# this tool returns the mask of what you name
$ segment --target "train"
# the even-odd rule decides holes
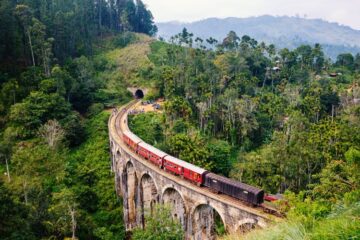
[[[263,190],[250,185],[221,176],[174,157],[158,149],[157,149],[143,141],[130,131],[124,131],[122,135],[124,143],[135,153],[165,171],[180,177],[198,186],[207,187],[212,191],[218,193],[225,194],[255,206],[261,205],[264,201],[264,192]]]

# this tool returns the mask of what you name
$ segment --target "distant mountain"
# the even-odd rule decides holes
[[[190,23],[173,22],[157,23],[158,29],[158,35],[166,39],[178,33],[185,27],[191,32],[200,37],[205,39],[211,36],[221,41],[231,29],[236,32],[239,36],[248,35],[260,42],[273,43],[279,48],[294,48],[302,44],[310,44],[321,43],[326,54],[334,60],[339,53],[350,52],[354,54],[360,53],[360,31],[336,23],[332,23],[319,19],[307,19],[296,17],[277,17],[265,15],[266,16],[243,18],[224,18],[226,19],[211,18]]]

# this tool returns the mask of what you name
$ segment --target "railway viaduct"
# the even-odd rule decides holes
[[[127,121],[127,112],[123,109],[117,110],[115,108],[108,122],[112,167],[115,177],[115,186],[117,194],[123,198],[124,216],[126,227],[128,231],[138,226],[145,227],[144,215],[154,207],[157,203],[170,205],[173,217],[179,219],[182,226],[186,234],[186,239],[202,240],[203,239],[215,239],[215,214],[219,215],[227,232],[243,232],[248,231],[256,227],[265,228],[271,221],[277,221],[280,219],[264,212],[260,208],[249,206],[231,197],[215,193],[206,188],[197,186],[185,180],[164,171],[153,165],[132,152],[122,141],[122,131],[128,130]]]

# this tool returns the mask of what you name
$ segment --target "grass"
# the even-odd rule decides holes
[[[351,206],[333,212],[325,218],[318,221],[314,221],[313,226],[307,227],[300,221],[289,221],[277,224],[265,229],[258,229],[247,234],[230,234],[220,239],[223,240],[259,240],[257,239],[266,240],[308,240],[343,240],[347,239],[355,240],[360,239],[360,201]]]
[[[140,72],[145,71],[153,66],[152,62],[149,60],[148,56],[151,52],[150,44],[155,40],[144,34],[134,34],[136,37],[136,41],[129,43],[126,47],[109,48],[105,51],[103,51],[96,56],[96,61],[105,66],[99,72],[99,78],[104,79],[107,84],[107,89],[114,89],[121,82],[123,89],[124,86],[149,87],[150,84],[142,78]]]

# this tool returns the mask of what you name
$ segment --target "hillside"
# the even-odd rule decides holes
[[[259,16],[261,17],[239,18],[224,18],[226,19],[211,18],[195,22],[189,23],[172,22],[158,23],[158,35],[166,39],[178,33],[185,27],[191,32],[198,36],[205,38],[213,37],[219,40],[223,39],[229,31],[234,30],[239,36],[248,35],[260,41],[274,44],[279,48],[295,48],[302,44],[310,44],[319,43],[323,45],[325,53],[334,60],[339,53],[350,52],[354,54],[360,52],[360,31],[334,23],[327,22],[319,19],[308,19],[293,17],[285,17]]]

